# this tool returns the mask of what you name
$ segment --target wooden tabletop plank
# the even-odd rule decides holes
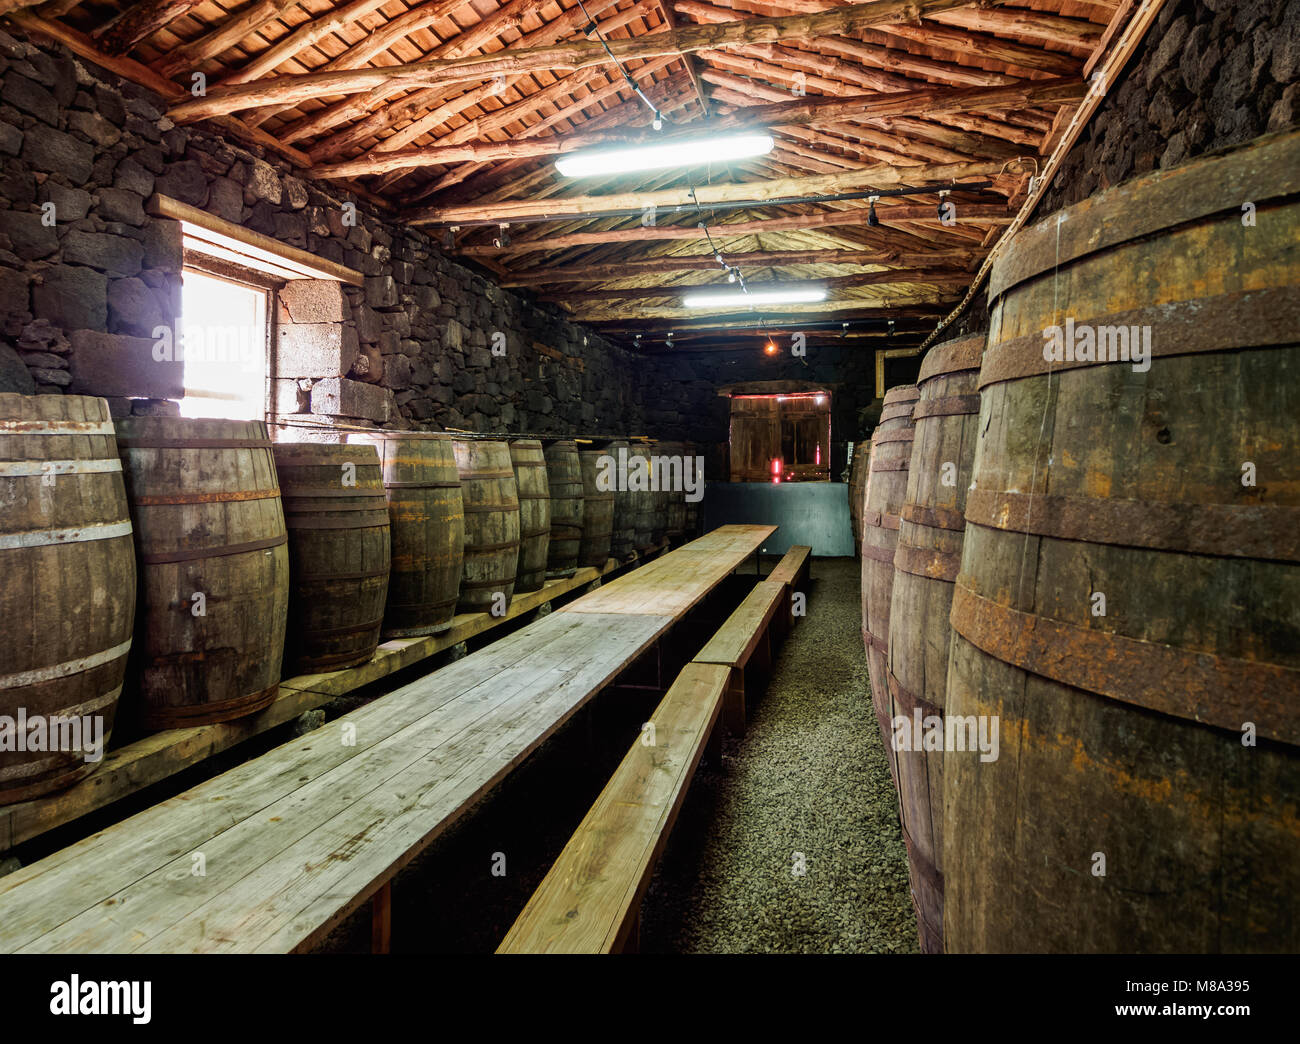
[[[552,614],[513,635],[207,783],[0,880],[0,948],[86,952],[160,949],[152,940],[175,926],[168,949],[242,948],[241,942],[212,916],[238,895],[222,895],[249,880],[263,894],[319,885],[324,891],[308,901],[335,906],[338,920],[373,892],[366,877],[379,877],[407,856],[401,842],[426,843],[452,820],[419,812],[417,824],[401,813],[419,808],[418,796],[438,789],[450,767],[460,766],[464,785],[447,795],[452,811],[497,780],[505,767],[532,750],[670,625],[671,619],[647,617],[568,617]],[[358,887],[354,896],[332,887],[336,863]],[[280,858],[305,838],[306,859]],[[195,852],[206,860],[206,877],[191,873]],[[397,830],[376,829],[377,821],[393,815]],[[281,932],[274,948],[291,948],[290,941]],[[200,910],[203,916],[184,930],[179,926]],[[347,835],[334,836],[346,822]]]
[[[620,948],[674,821],[711,730],[715,726],[730,671],[725,666],[688,663],[649,720],[655,725],[654,746],[647,746],[638,738],[500,945],[499,953],[538,952],[597,953]]]

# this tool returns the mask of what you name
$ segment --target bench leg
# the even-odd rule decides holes
[[[725,696],[723,712],[727,729],[733,735],[739,736],[745,733],[745,706],[744,673],[743,668],[732,667]]]
[[[625,954],[640,954],[640,948],[641,911],[639,904],[626,937],[623,942],[619,952]]]
[[[372,898],[372,935],[371,952],[377,954],[390,954],[391,938],[391,882],[386,882]]]
[[[715,721],[705,746],[705,759],[716,769],[721,770],[723,765],[723,727],[721,721]]]

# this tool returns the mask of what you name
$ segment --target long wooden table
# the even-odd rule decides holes
[[[392,877],[653,643],[685,612],[569,611],[571,605],[323,727],[0,880],[0,952],[126,952],[299,951],[311,948],[345,917],[387,886]],[[757,527],[757,532],[722,534],[733,546],[710,552],[716,562],[700,570],[696,552],[676,550],[639,573],[682,555],[695,579],[684,587],[676,566],[663,573],[671,591],[663,605],[695,604],[762,545],[773,527]]]

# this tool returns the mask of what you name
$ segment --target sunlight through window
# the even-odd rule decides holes
[[[183,416],[237,419],[263,419],[267,373],[267,298],[266,291],[187,268],[183,274],[183,323],[184,397],[180,407]]]

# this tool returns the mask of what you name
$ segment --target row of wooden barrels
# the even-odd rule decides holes
[[[874,706],[896,785],[923,950],[934,952],[1293,952],[1300,947],[1300,365],[1299,136],[1141,179],[1021,233],[991,270],[991,332],[935,345],[925,356],[917,384],[888,390],[859,500],[863,628]],[[1050,337],[1086,325],[1150,337],[1150,351],[1103,361],[1084,349],[1058,358]],[[1254,200],[1259,220],[1245,224],[1238,199]]]
[[[263,422],[146,417],[111,420],[105,400],[90,397],[0,395],[0,570],[0,734],[13,742],[0,742],[0,804],[25,800],[68,785],[95,769],[85,741],[69,742],[71,723],[101,722],[106,745],[125,684],[131,688],[121,718],[135,732],[222,722],[258,712],[275,699],[282,674],[338,670],[369,661],[382,637],[422,636],[446,631],[457,612],[504,615],[514,594],[542,589],[544,582],[682,537],[689,523],[684,494],[622,489],[613,464],[621,456],[651,455],[651,446],[621,442],[582,451],[574,440],[455,438],[444,434],[386,431],[348,432],[344,442],[273,442]],[[686,452],[684,444],[657,443],[653,454]]]

